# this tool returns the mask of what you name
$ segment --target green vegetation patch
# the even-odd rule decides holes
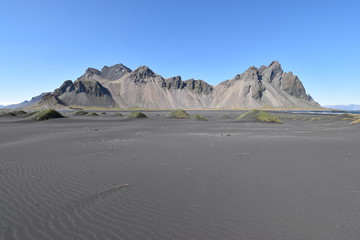
[[[360,116],[360,115],[353,114],[347,113],[343,113],[345,114],[340,114],[333,117],[335,119],[347,120],[351,120],[358,119]]]
[[[112,116],[116,117],[120,117],[125,116],[121,113],[117,113]]]
[[[360,115],[357,119],[351,122],[351,125],[355,124],[359,124],[360,122]]]
[[[312,119],[311,117],[309,121],[318,121],[323,119],[319,117],[312,117]]]
[[[92,116],[98,116],[100,115],[95,112],[92,112],[87,115]]]
[[[38,121],[46,120],[51,119],[60,118],[64,118],[64,116],[55,110],[53,109],[48,109],[37,112],[32,118]]]
[[[83,110],[78,110],[80,111],[77,111],[73,114],[76,115],[86,115],[89,113]]]
[[[5,112],[1,115],[4,116],[19,116],[27,114],[28,113],[22,110],[15,110],[10,112]]]
[[[199,114],[196,114],[192,116],[192,118],[198,120],[203,121],[207,121],[208,119],[206,117]]]
[[[352,121],[351,122],[350,124],[352,125],[355,124],[359,124],[360,122],[360,115],[347,113],[343,113],[345,114],[340,114],[333,117],[333,119],[348,120]]]
[[[172,112],[167,116],[170,118],[190,118],[190,116],[185,110],[181,109],[178,109]]]
[[[147,118],[147,117],[144,113],[138,112],[132,112],[128,113],[126,117],[129,118],[135,119],[134,118],[138,119],[143,118]]]
[[[230,115],[226,114],[222,114],[217,117],[219,119],[231,119],[232,117]]]
[[[267,112],[262,110],[252,110],[240,115],[237,119],[236,117],[236,121],[242,121],[257,120],[262,122],[273,123],[282,123],[282,122],[278,117],[274,116]]]

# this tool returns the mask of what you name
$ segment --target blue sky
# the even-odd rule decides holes
[[[285,71],[290,71],[299,76],[307,91],[321,104],[360,104],[359,58],[360,52],[360,1],[324,1],[320,0],[284,1],[280,0],[264,1],[226,1],[184,0],[180,1],[158,0],[85,0],[60,1],[44,0],[25,1],[21,0],[2,0],[0,7],[0,72],[0,104],[20,102],[46,91],[52,91],[68,79],[75,80],[89,67],[101,68],[106,65],[121,63],[135,70],[139,65],[146,65],[159,74],[165,77],[180,75],[185,79],[191,78],[202,79],[214,85],[245,71],[251,65],[258,66],[267,65],[274,60],[279,60]]]

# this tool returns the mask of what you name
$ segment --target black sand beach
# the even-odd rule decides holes
[[[360,239],[360,125],[350,125],[348,121],[330,119],[315,121],[297,121],[285,119],[283,124],[272,124],[253,122],[236,122],[232,119],[218,119],[219,111],[200,111],[209,121],[198,121],[191,119],[168,119],[165,112],[146,112],[148,119],[129,119],[111,116],[111,112],[103,116],[81,116],[37,122],[15,117],[0,117],[0,240],[78,239],[82,240],[113,239],[215,239],[293,240],[314,239],[321,240]],[[234,119],[240,112],[229,112]]]

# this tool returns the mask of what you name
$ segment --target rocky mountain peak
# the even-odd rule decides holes
[[[75,89],[73,82],[70,80],[66,80],[60,87],[54,90],[53,95],[55,96],[59,96],[64,93],[74,91],[72,90],[76,90]]]
[[[127,67],[122,64],[115,64],[115,65],[108,67],[109,66],[105,66],[101,69],[101,73],[100,75],[104,78],[110,80],[115,80],[119,79],[125,75],[126,74],[131,72],[131,69]]]
[[[158,76],[148,67],[146,66],[140,66],[140,67],[130,73],[129,78],[134,81],[137,82],[145,82],[145,79]]]
[[[243,74],[239,75],[236,76],[237,79],[242,79],[249,80],[256,79],[254,80],[259,80],[262,78],[259,75],[259,69],[254,66],[252,66],[248,68]]]
[[[279,61],[273,61],[269,65],[258,68],[253,66],[230,80],[226,80],[214,87],[202,80],[189,79],[184,81],[178,76],[166,79],[155,73],[148,66],[142,66],[133,71],[120,63],[109,67],[105,65],[100,71],[89,67],[84,74],[74,82],[67,80],[59,88],[55,90],[44,104],[56,102],[66,106],[110,106],[154,108],[239,108],[284,107],[315,108],[319,106],[306,92],[304,87],[298,77],[291,72],[283,72]]]
[[[85,73],[84,75],[86,78],[90,78],[94,75],[100,75],[101,73],[98,69],[92,68],[88,68]]]
[[[272,61],[269,66],[265,68],[262,68],[260,72],[262,73],[260,74],[264,76],[262,77],[271,81],[276,77],[283,74],[283,70],[280,63],[277,61]]]
[[[272,61],[269,65],[268,67],[281,67],[281,63],[280,65],[279,61],[275,60],[276,61]]]

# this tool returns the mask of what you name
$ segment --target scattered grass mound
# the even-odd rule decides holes
[[[187,112],[182,109],[178,109],[172,112],[167,116],[170,118],[190,118],[190,116]]]
[[[282,123],[282,122],[278,117],[274,116],[267,112],[262,110],[252,110],[240,115],[237,119],[236,117],[236,121],[251,121],[256,120],[261,122],[272,123]]]
[[[345,114],[340,114],[333,117],[335,119],[348,120],[352,120],[356,119],[360,117],[360,115],[353,114],[347,113],[343,113]]]
[[[100,115],[95,112],[92,112],[87,115],[92,116],[98,116]]]
[[[226,114],[222,114],[217,117],[219,119],[231,119],[232,117],[230,115]]]
[[[199,114],[196,114],[192,116],[192,118],[198,120],[203,121],[207,121],[208,119],[206,117]]]
[[[313,121],[317,121],[329,119],[331,119],[334,117],[324,116],[304,116],[306,117],[302,117],[300,120],[312,122]]]
[[[147,117],[144,113],[138,112],[132,112],[128,113],[126,117],[128,118],[137,119],[143,118],[147,118]]]
[[[351,122],[351,125],[355,124],[359,124],[360,122],[360,117],[355,120]]]
[[[46,120],[51,119],[60,118],[64,118],[64,116],[60,114],[60,113],[53,109],[45,109],[47,110],[43,110],[36,113],[33,118],[38,121]]]
[[[117,113],[112,116],[116,117],[120,117],[125,116],[121,113]]]
[[[19,116],[27,114],[28,113],[22,110],[15,110],[10,112],[5,112],[1,115],[4,116]]]
[[[22,110],[18,110],[11,112],[16,115],[14,116],[18,116],[27,114],[28,113]]]
[[[319,117],[312,117],[312,119],[311,117],[309,121],[316,121],[323,120]]]
[[[83,110],[78,110],[80,111],[77,111],[73,114],[76,115],[86,115],[89,113]]]
[[[343,113],[345,114],[340,114],[333,117],[333,119],[348,120],[352,121],[351,122],[350,124],[352,125],[355,124],[359,124],[360,122],[360,115],[347,113]]]
[[[100,113],[103,115],[107,115],[107,113],[105,112]]]

